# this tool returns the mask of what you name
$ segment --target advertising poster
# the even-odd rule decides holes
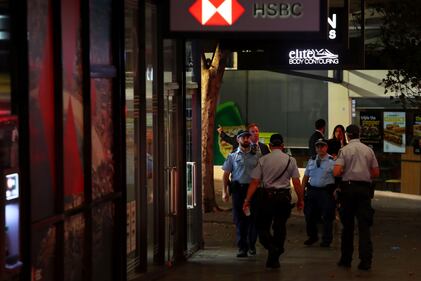
[[[406,138],[405,133],[405,127],[406,123],[405,116],[405,112],[384,112],[384,152],[399,153],[405,153]]]
[[[413,130],[413,139],[414,153],[417,154],[421,154],[421,115],[415,115],[414,119]]]
[[[418,137],[421,138],[421,114],[419,115],[415,115],[415,118],[413,128],[413,135],[414,137]]]
[[[360,126],[361,128],[360,141],[374,149],[381,149],[382,138],[381,133],[381,112],[360,112]]]
[[[214,165],[222,165],[228,155],[228,154],[232,152],[233,147],[231,143],[236,143],[236,135],[239,130],[244,130],[245,126],[239,109],[236,103],[232,101],[229,101],[219,104],[216,110],[215,121],[214,144]],[[227,136],[228,139],[222,140],[217,130],[218,127],[221,127]]]

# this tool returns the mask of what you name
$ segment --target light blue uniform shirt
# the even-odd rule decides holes
[[[335,181],[333,174],[333,169],[335,161],[333,159],[330,155],[327,155],[322,159],[317,155],[315,159],[310,159],[308,163],[305,171],[305,175],[309,177],[309,182],[311,186],[316,187],[324,187],[329,184],[333,184]],[[318,159],[320,161],[320,165],[318,168],[317,166]]]
[[[255,153],[247,152],[243,153],[239,147],[236,151],[229,154],[222,167],[223,170],[231,173],[231,181],[237,181],[241,184],[247,184],[251,182],[251,172],[255,167],[257,165],[258,157]]]

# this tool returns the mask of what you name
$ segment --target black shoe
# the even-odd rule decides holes
[[[358,266],[358,269],[361,270],[367,271],[371,269],[371,264],[370,264],[366,262],[360,262]]]
[[[304,241],[304,245],[310,246],[311,245],[312,245],[318,241],[318,238],[316,237],[310,237],[310,238]]]
[[[268,268],[277,269],[275,268],[280,268],[280,264],[279,261],[275,261],[275,260],[273,261],[267,261],[266,263],[266,267]]]
[[[242,249],[240,249],[237,254],[236,257],[240,258],[245,257],[249,256],[247,255],[247,251]]]
[[[269,268],[279,268],[280,266],[279,259],[280,253],[279,249],[275,248],[273,248],[268,251],[268,255],[266,263],[266,267]]]
[[[252,248],[251,246],[248,252],[249,255],[254,256],[256,255],[256,249],[253,245]]]
[[[324,248],[330,247],[330,243],[328,242],[321,242],[320,245],[320,247],[326,247]]]
[[[337,266],[346,268],[350,268],[351,266],[351,262],[343,261],[344,260],[339,260],[339,263],[338,261]]]

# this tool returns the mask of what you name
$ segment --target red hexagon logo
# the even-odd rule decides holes
[[[237,0],[197,0],[191,7],[190,5],[189,11],[193,16],[201,25],[206,26],[230,26],[235,23],[244,12],[245,10],[243,6],[239,4]]]

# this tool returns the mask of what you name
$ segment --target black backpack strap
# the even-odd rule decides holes
[[[288,168],[291,161],[291,157],[289,156],[288,162],[286,166],[282,172],[277,178],[272,181],[272,184],[280,179],[281,179],[281,178],[285,173]]]

